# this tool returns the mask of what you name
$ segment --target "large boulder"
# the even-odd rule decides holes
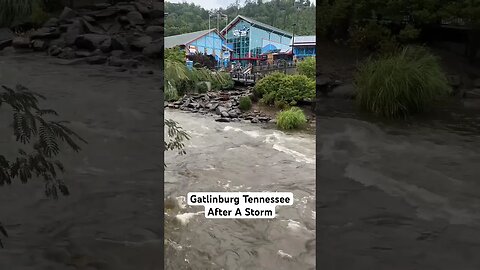
[[[154,41],[148,45],[143,49],[143,54],[151,58],[158,58],[162,57],[164,52],[164,48],[162,42],[158,41]]]
[[[12,41],[12,46],[16,49],[27,49],[31,48],[31,41],[29,37],[15,37]]]
[[[11,45],[13,40],[15,36],[12,31],[11,31],[7,28],[0,28],[0,50],[2,50],[7,47]]]
[[[137,11],[130,11],[126,16],[128,19],[130,23],[130,24],[135,25],[144,25],[145,23],[145,21],[141,13]]]
[[[105,30],[100,27],[92,25],[92,24],[87,21],[83,19],[81,19],[81,21],[83,25],[86,32],[96,34],[105,34]]]
[[[151,37],[152,37],[153,40],[155,40],[163,37],[164,32],[164,28],[162,26],[158,26],[152,25],[153,26],[148,26],[145,31],[145,33]]]
[[[45,51],[48,47],[46,42],[42,40],[34,40],[31,45],[34,51]]]
[[[80,49],[84,49],[88,50],[93,51],[99,48],[101,44],[111,37],[107,36],[109,35],[89,34],[85,34],[77,37],[75,41],[75,45]]]
[[[108,60],[108,65],[118,67],[122,67],[133,68],[137,67],[139,63],[137,60],[131,59],[123,59],[119,57],[115,56],[111,56]]]
[[[57,27],[59,24],[59,19],[55,18],[51,18],[48,20],[43,25],[43,27]]]
[[[124,50],[124,46],[115,38],[108,38],[101,43],[99,48],[102,52],[107,53],[108,53],[114,50]]]
[[[75,11],[68,7],[65,7],[62,12],[58,19],[59,19],[60,22],[69,22],[77,16],[77,13]]]
[[[352,99],[355,98],[356,94],[356,90],[355,86],[351,83],[347,83],[334,88],[333,90],[329,95],[336,98]]]
[[[149,11],[149,17],[152,19],[159,19],[163,18],[164,14],[163,3],[159,2],[153,2],[152,5],[153,5],[153,9]]]
[[[42,27],[31,33],[30,37],[33,39],[54,39],[59,37],[60,35],[60,31],[55,27]]]
[[[134,4],[137,10],[143,15],[149,15],[150,10],[148,8],[146,4],[141,2],[134,2]]]
[[[142,51],[152,42],[152,38],[148,36],[144,35],[145,36],[138,36],[130,37],[129,40],[129,44],[131,49],[135,51]]]
[[[72,24],[68,25],[67,28],[64,39],[65,39],[65,44],[69,46],[74,44],[77,38],[81,35],[85,33],[84,31],[84,27],[82,21],[78,20],[75,20]]]
[[[90,12],[87,14],[85,15],[88,15],[96,19],[104,19],[115,16],[119,12],[118,8],[114,7],[109,7],[104,9]]]

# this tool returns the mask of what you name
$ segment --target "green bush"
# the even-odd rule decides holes
[[[179,99],[178,93],[176,88],[170,84],[168,83],[165,87],[165,93],[164,100],[167,101],[175,101]]]
[[[243,96],[245,97],[241,97],[239,101],[239,109],[243,111],[247,111],[251,109],[252,105],[252,101],[251,100],[248,96]]]
[[[381,48],[381,44],[391,40],[391,35],[390,30],[385,27],[374,22],[370,22],[363,26],[355,26],[351,28],[350,35],[350,43],[352,47],[357,48],[363,50],[376,51]]]
[[[302,110],[296,107],[293,107],[288,110],[280,112],[277,116],[277,127],[284,130],[288,130],[302,128],[307,122],[306,118]]]
[[[315,57],[309,57],[307,58],[306,58],[302,61],[298,63],[297,68],[298,71],[300,75],[304,75],[310,78],[315,79],[316,77],[316,61]]]
[[[50,17],[48,13],[44,10],[44,6],[43,6],[42,2],[38,1],[33,1],[32,6],[31,20],[34,25],[39,26],[43,25],[49,18]]]
[[[256,84],[254,90],[254,95],[257,97],[261,97],[261,102],[265,104],[269,105],[281,102],[288,105],[295,105],[300,101],[313,99],[315,96],[315,80],[303,75],[287,75],[280,73],[273,73],[265,77]]]
[[[254,96],[259,99],[264,97],[263,96],[267,93],[269,93],[277,91],[282,83],[284,78],[287,76],[283,73],[277,72],[275,72],[270,74],[258,81],[255,85],[253,92]]]
[[[392,118],[406,117],[411,114],[421,112],[427,109],[438,100],[448,94],[450,90],[445,74],[441,70],[440,66],[436,57],[431,54],[427,49],[420,47],[406,47],[399,53],[394,55],[382,57],[376,60],[372,59],[368,61],[361,67],[356,75],[355,82],[358,91],[357,100],[362,109],[383,117]]]
[[[208,86],[206,82],[200,82],[199,84],[198,82],[196,89],[198,93],[204,93],[208,92]]]
[[[306,100],[310,100],[315,97],[315,81],[312,79],[310,79],[304,75],[288,75],[283,78],[280,83],[277,89],[272,89],[272,92],[265,93],[262,102],[266,104],[274,104],[275,101],[284,103],[288,105],[296,105],[300,101]]]

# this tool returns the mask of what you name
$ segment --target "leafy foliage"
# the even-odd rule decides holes
[[[261,79],[255,86],[254,93],[257,97],[261,97],[261,101],[265,104],[274,104],[280,102],[290,105],[296,105],[298,101],[312,100],[315,96],[315,80],[303,75],[287,75],[280,73],[273,73]]]
[[[316,75],[316,61],[315,57],[310,57],[306,58],[302,61],[298,63],[297,67],[299,74],[307,76],[308,78],[315,79]]]
[[[170,61],[184,63],[185,57],[185,52],[177,48],[168,48],[164,50],[165,58],[165,59]]]
[[[0,26],[9,26],[13,23],[20,22],[26,22],[26,21],[34,23],[34,25],[39,26],[45,22],[48,19],[50,11],[51,12],[57,11],[63,8],[63,4],[61,0],[0,0]]]
[[[244,96],[240,98],[239,103],[239,109],[243,111],[247,111],[251,109],[252,105],[252,103],[251,99],[247,96]]]
[[[405,117],[413,113],[422,112],[431,106],[434,102],[448,94],[450,89],[448,85],[446,77],[442,71],[436,58],[424,48],[420,47],[407,47],[399,53],[389,56],[384,56],[379,59],[371,59],[364,64],[360,69],[356,77],[356,84],[358,91],[357,100],[362,108],[379,116],[391,118]]]
[[[186,153],[184,149],[185,145],[184,146],[184,141],[190,139],[190,137],[178,124],[178,123],[172,120],[168,119],[165,120],[165,125],[167,128],[167,134],[170,139],[167,141],[165,141],[165,150],[169,151],[172,150],[176,150],[180,151],[178,153],[182,155]]]
[[[239,14],[290,32],[294,32],[299,35],[315,35],[315,10],[314,1],[306,1],[306,5],[301,7],[292,5],[292,0],[255,1],[247,0],[243,6],[237,7],[233,4],[226,8],[219,9],[222,13],[227,15],[229,20],[233,20]],[[203,30],[208,28],[208,11],[196,5],[187,3],[175,3],[165,2],[165,11],[169,14],[165,19],[165,35],[167,36]],[[216,18],[212,17],[210,28],[217,28],[217,23]],[[226,21],[222,20],[219,24],[219,28],[225,27]]]
[[[306,118],[302,110],[297,107],[293,107],[288,110],[280,112],[277,116],[277,126],[281,129],[287,130],[296,129],[303,127],[307,122]]]
[[[14,179],[19,179],[22,183],[26,183],[33,178],[42,178],[45,184],[45,195],[54,199],[58,199],[58,194],[69,195],[69,191],[64,181],[59,176],[65,169],[63,164],[55,158],[59,155],[62,143],[77,152],[81,150],[76,141],[81,141],[85,143],[87,142],[65,125],[69,122],[61,121],[56,121],[45,119],[49,116],[58,116],[57,112],[49,109],[41,109],[39,106],[39,99],[46,99],[41,95],[33,92],[22,86],[18,85],[15,89],[10,88],[6,86],[1,86],[0,99],[0,107],[7,106],[11,108],[13,112],[13,133],[17,141],[24,145],[32,146],[30,150],[19,148],[16,158],[8,158],[0,153],[0,187],[6,184],[10,185]],[[5,229],[0,223],[0,232],[7,236]]]

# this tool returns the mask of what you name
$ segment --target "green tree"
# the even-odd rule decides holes
[[[64,167],[61,161],[57,159],[62,144],[76,152],[81,151],[77,141],[87,142],[65,125],[69,122],[49,120],[48,116],[59,116],[55,110],[39,108],[39,99],[45,99],[45,97],[19,85],[15,88],[10,88],[6,86],[1,86],[0,99],[0,107],[7,107],[12,111],[13,125],[13,133],[16,139],[20,144],[16,157],[8,157],[0,153],[0,186],[11,184],[13,180],[17,179],[26,184],[31,178],[42,179],[45,185],[45,195],[54,199],[58,199],[58,194],[68,195],[69,191],[67,186],[59,174],[64,172]],[[5,228],[0,224],[0,232],[7,236]]]

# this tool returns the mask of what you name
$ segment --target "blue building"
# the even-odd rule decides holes
[[[294,39],[293,50],[293,54],[296,59],[300,60],[306,57],[315,57],[316,53],[316,36],[295,36]]]
[[[253,62],[257,60],[261,60],[260,55],[275,52],[286,52],[290,49],[291,45],[292,34],[280,29],[241,15],[239,15],[224,28],[220,33],[225,37],[227,46],[232,50],[230,59],[244,64]]]
[[[165,37],[164,44],[166,49],[173,48],[177,47],[185,51],[186,55],[191,55],[199,53],[199,54],[210,55],[216,58],[218,66],[227,66],[230,55],[229,50],[226,45],[225,38],[219,33],[217,29],[208,29],[210,30],[205,30],[194,32],[171,36]]]

